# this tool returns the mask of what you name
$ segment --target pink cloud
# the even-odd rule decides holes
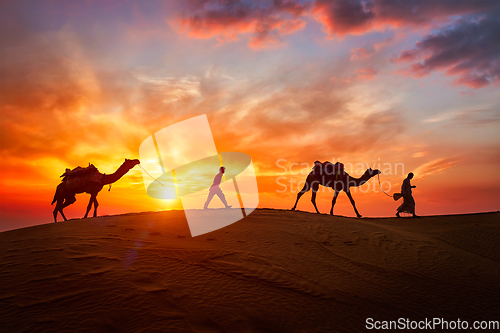
[[[468,91],[460,91],[458,94],[461,96],[468,96],[473,97],[476,95],[472,92]]]
[[[355,48],[351,49],[351,54],[352,54],[350,59],[351,61],[355,61],[369,58],[371,54],[366,48]]]
[[[265,34],[261,36],[259,35],[255,37],[251,37],[249,41],[249,45],[252,49],[257,50],[263,49],[266,48],[274,48],[278,47],[282,44],[280,41],[279,37],[273,34]]]
[[[370,67],[365,67],[367,68],[357,69],[355,72],[357,78],[363,80],[370,80],[375,78],[377,73],[378,72],[374,69]]]

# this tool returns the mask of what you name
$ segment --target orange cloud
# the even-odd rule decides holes
[[[427,163],[420,166],[416,168],[413,172],[416,176],[417,174],[420,179],[424,179],[432,175],[437,174],[452,167],[456,165],[461,161],[456,158],[440,158]]]
[[[425,151],[421,151],[417,152],[413,154],[412,153],[412,157],[417,158],[422,157],[427,155],[427,152]]]
[[[238,40],[238,34],[243,34],[255,31],[255,28],[257,24],[256,20],[240,21],[236,20],[232,20],[223,23],[216,20],[203,20],[197,16],[193,18],[182,18],[177,21],[172,22],[171,24],[179,29],[179,32],[184,33],[189,37],[201,39],[208,39],[216,37],[219,41],[223,42],[234,41]]]

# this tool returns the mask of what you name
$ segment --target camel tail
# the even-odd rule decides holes
[[[58,185],[56,189],[56,190],[53,200],[51,204],[52,206],[57,200],[57,194],[59,190],[59,186],[61,185]]]

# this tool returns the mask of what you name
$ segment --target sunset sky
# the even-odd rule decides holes
[[[359,176],[369,167],[380,169],[387,193],[397,192],[407,173],[413,170],[417,215],[496,211],[500,209],[500,1],[490,0],[398,0],[233,1],[229,0],[155,1],[15,1],[0,2],[1,65],[0,110],[0,231],[53,221],[51,201],[64,169],[93,164],[103,173],[112,173],[127,159],[139,158],[139,145],[154,133],[177,122],[206,113],[218,152],[242,152],[251,156],[256,171],[261,207],[290,209],[314,160],[344,162],[350,175]],[[181,208],[180,200],[158,200],[147,196],[140,168],[136,166],[110,189],[106,187],[98,194],[99,215]],[[381,193],[376,178],[352,194],[362,216],[393,216],[399,203]],[[80,193],[75,204],[65,209],[67,218],[83,217],[90,195]],[[340,193],[334,213],[355,216],[346,194]],[[318,207],[324,214],[330,211],[332,191],[322,190],[318,195]],[[298,209],[313,211],[309,191],[299,202]]]

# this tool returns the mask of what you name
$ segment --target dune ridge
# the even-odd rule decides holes
[[[183,211],[126,214],[35,226],[0,233],[0,321],[6,332],[47,331],[74,332],[80,331],[111,332],[356,332],[365,330],[365,319],[385,320],[439,318],[450,320],[498,320],[500,268],[500,213],[424,217],[420,219],[372,218],[362,219],[259,208],[246,218],[225,228],[192,238]]]

